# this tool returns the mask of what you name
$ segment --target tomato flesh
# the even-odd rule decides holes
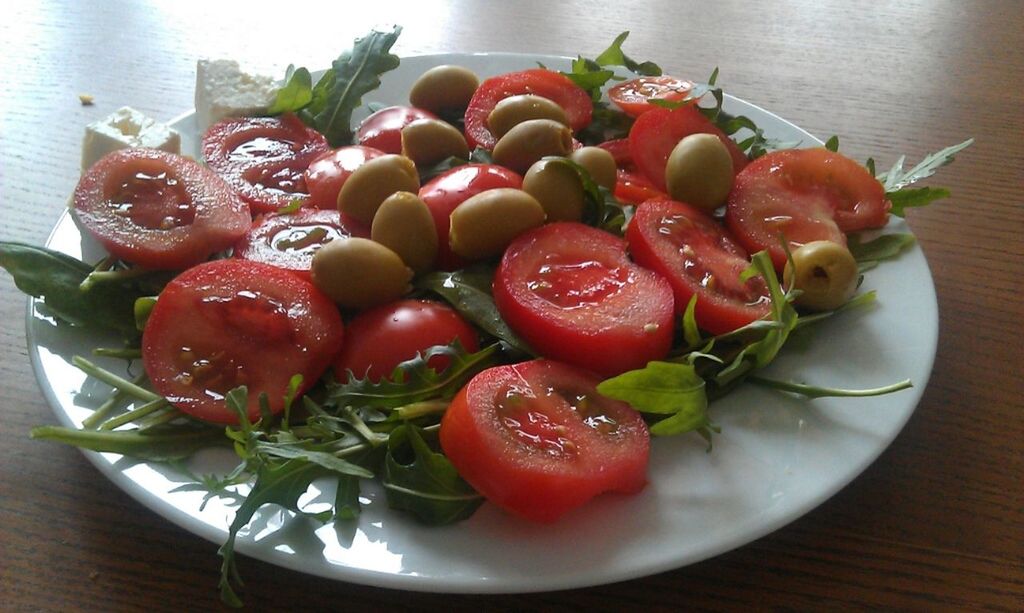
[[[274,212],[296,199],[308,201],[305,173],[311,162],[331,149],[322,134],[306,126],[293,114],[285,114],[278,117],[255,117],[229,118],[215,124],[204,134],[202,141],[203,157],[211,169],[225,179],[250,206],[254,213]]]
[[[378,150],[390,154],[402,154],[401,132],[403,128],[414,121],[421,119],[439,119],[435,114],[418,108],[405,106],[393,106],[376,111],[361,122],[355,133],[356,140],[360,145]]]
[[[619,83],[608,90],[608,98],[627,114],[636,117],[644,113],[659,107],[650,103],[650,100],[662,100],[676,102],[680,102],[686,99],[693,87],[693,82],[665,75],[660,76],[645,76]]]
[[[358,168],[368,160],[384,155],[384,152],[374,148],[356,145],[339,148],[325,153],[310,163],[305,173],[305,181],[310,197],[310,206],[326,209],[337,209],[338,194],[348,177]]]
[[[447,345],[457,338],[465,350],[475,353],[479,348],[476,332],[457,312],[445,305],[434,301],[409,299],[378,306],[356,315],[346,327],[346,342],[334,364],[335,377],[340,381],[348,381],[351,374],[360,379],[367,378],[375,382],[391,375],[397,366],[436,345]],[[447,356],[437,355],[428,360],[428,366],[439,372],[447,368],[451,361]]]
[[[283,411],[284,399],[292,375],[303,375],[302,392],[315,383],[340,348],[344,327],[335,305],[308,281],[271,265],[236,259],[206,262],[184,272],[165,286],[147,322],[142,339],[143,364],[155,390],[183,412],[198,419],[219,424],[236,424],[237,416],[224,406],[225,393],[240,385],[248,386],[248,415],[251,420],[259,419],[258,394],[266,392],[272,413]]]
[[[216,174],[191,159],[155,149],[132,148],[112,152],[93,165],[80,180],[73,195],[73,208],[79,221],[112,255],[147,268],[162,269],[182,269],[201,262],[214,253],[229,247],[245,233],[249,223],[249,208]]]
[[[747,253],[713,220],[701,211],[689,205],[666,199],[646,201],[638,207],[626,235],[634,260],[641,265],[658,272],[668,280],[674,293],[676,312],[683,313],[695,293],[698,297],[694,313],[699,327],[713,334],[724,334],[769,314],[770,296],[764,279],[755,277],[743,283],[739,276],[750,265]]]
[[[673,300],[671,287],[660,275],[635,265],[627,258],[625,242],[609,233],[578,223],[553,223],[530,231],[517,238],[507,249],[496,272],[493,288],[495,302],[501,316],[517,334],[543,355],[609,376],[645,366],[648,361],[664,358],[671,345],[673,330]]]
[[[242,259],[270,264],[310,279],[312,259],[318,249],[328,242],[353,236],[369,237],[369,233],[363,225],[342,218],[338,210],[302,209],[291,214],[270,214],[257,218],[248,232],[234,248],[234,255]]]
[[[538,68],[500,75],[484,80],[477,89],[470,101],[465,114],[465,136],[470,149],[480,147],[491,151],[498,141],[487,126],[488,117],[499,101],[512,96],[531,93],[551,100],[565,110],[572,131],[577,131],[589,125],[592,117],[592,102],[586,91],[574,84],[571,80],[555,71]]]
[[[439,436],[442,448],[461,476],[487,499],[507,511],[537,522],[552,522],[602,492],[635,493],[645,486],[649,449],[649,433],[641,416],[625,403],[603,397],[595,391],[600,378],[574,367],[549,360],[534,361],[492,368],[477,375],[458,393],[443,417]]]

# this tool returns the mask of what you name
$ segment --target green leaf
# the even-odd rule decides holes
[[[621,47],[629,35],[629,31],[624,31],[616,37],[611,45],[595,58],[595,62],[600,66],[622,66],[635,73],[646,76],[660,76],[662,72],[661,68],[656,64],[650,61],[642,62],[637,62],[629,57],[622,51]]]
[[[943,188],[923,187],[921,188],[903,188],[899,190],[887,192],[885,197],[892,203],[891,213],[900,217],[905,217],[907,207],[908,208],[925,206],[935,201],[950,197],[950,190]]]
[[[824,145],[824,148],[828,150],[833,152],[837,152],[839,148],[839,138],[837,135],[833,135],[828,139]]]
[[[254,450],[267,456],[290,460],[295,459],[301,459],[313,464],[316,464],[332,472],[344,475],[363,478],[373,478],[374,474],[365,468],[333,455],[322,451],[309,450],[296,446],[259,442]]]
[[[219,429],[197,428],[193,425],[186,426],[166,426],[159,429],[155,428],[141,432],[137,430],[83,430],[54,426],[42,426],[31,429],[30,438],[57,442],[99,452],[115,453],[138,459],[154,461],[169,461],[187,458],[200,449],[221,445],[225,442],[223,434]]]
[[[894,258],[902,252],[914,245],[916,241],[913,235],[908,233],[885,234],[867,242],[861,242],[861,236],[856,234],[848,236],[848,247],[858,263],[883,260]]]
[[[352,139],[351,114],[362,104],[362,96],[380,87],[380,75],[398,67],[400,59],[389,52],[401,32],[401,27],[395,26],[391,32],[374,31],[365,37],[356,40],[352,49],[341,54],[332,64],[332,69],[318,83],[312,94],[311,109],[313,127],[325,135],[332,147],[350,144]],[[319,86],[326,79],[325,86]]]
[[[304,67],[296,68],[290,65],[286,74],[284,86],[277,91],[274,101],[268,109],[268,114],[275,115],[287,112],[295,112],[307,106],[312,100],[312,78],[309,70]]]
[[[695,317],[695,312],[698,296],[695,292],[688,303],[683,316],[683,327],[684,339],[688,347],[694,348],[701,344],[702,339]]]
[[[443,455],[432,450],[425,441],[419,429],[412,425],[395,428],[389,439],[383,481],[389,505],[393,508],[411,512],[421,521],[430,525],[444,525],[467,518],[472,515],[484,499],[460,477],[451,462]]]
[[[133,304],[133,313],[136,330],[142,332],[154,307],[155,307],[158,297],[156,296],[144,296],[136,299]]]
[[[564,157],[554,156],[549,156],[541,159],[551,165],[564,168],[569,172],[575,173],[583,188],[584,196],[584,209],[581,222],[621,236],[628,217],[625,211],[625,206],[616,199],[611,191],[595,183],[590,174],[584,167]]]
[[[626,402],[639,412],[671,416],[655,423],[650,430],[653,435],[673,435],[696,430],[710,425],[706,413],[708,403],[705,388],[705,381],[696,372],[692,364],[682,363],[651,361],[642,369],[627,372],[601,382],[597,388],[598,392],[608,397]]]
[[[470,161],[456,156],[451,156],[429,167],[417,168],[421,184],[425,184],[433,178],[460,166],[464,166]]]
[[[888,172],[878,177],[885,187],[887,192],[894,192],[916,182],[931,176],[941,167],[952,162],[955,155],[975,142],[973,138],[928,155],[919,163],[908,171],[904,172],[903,167],[905,156],[901,156]]]
[[[765,387],[801,395],[810,398],[833,397],[866,397],[882,395],[892,393],[913,387],[912,382],[908,379],[897,382],[889,385],[876,388],[851,390],[846,389],[822,387],[793,382],[776,380],[752,375],[746,380]]]
[[[359,517],[361,509],[361,505],[359,500],[360,488],[359,478],[351,475],[341,475],[338,479],[334,508],[335,517],[342,520],[353,520]]]

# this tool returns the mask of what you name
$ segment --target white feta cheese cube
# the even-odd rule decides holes
[[[156,148],[176,154],[180,153],[181,141],[180,134],[166,124],[157,121],[130,107],[123,107],[101,120],[90,124],[86,127],[82,151],[82,170],[85,171],[103,156],[115,150],[132,147],[143,147]]]
[[[235,60],[199,60],[197,64],[197,76],[195,96],[195,104],[198,126],[201,133],[205,132],[212,124],[224,118],[264,114],[274,98],[277,88],[275,80],[270,77],[250,74],[242,71]]]

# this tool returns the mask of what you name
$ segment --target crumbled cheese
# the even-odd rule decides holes
[[[82,170],[84,171],[103,156],[115,150],[132,147],[144,147],[155,148],[174,153],[180,153],[181,139],[180,134],[165,124],[148,117],[136,110],[129,107],[122,107],[107,117],[87,126],[83,142],[82,157]]]
[[[94,95],[83,93],[78,95],[80,102],[83,106],[90,106],[94,104]]]
[[[249,74],[241,70],[237,62],[232,60],[199,60],[197,64],[197,76],[195,96],[195,104],[198,127],[202,133],[212,124],[227,117],[250,116],[264,113],[272,102],[277,89],[276,83],[271,77]]]

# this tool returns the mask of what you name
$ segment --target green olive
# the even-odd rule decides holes
[[[492,152],[495,163],[505,166],[519,173],[523,173],[535,162],[544,156],[567,156],[572,149],[572,131],[564,125],[549,119],[534,119],[520,123],[499,139]]]
[[[384,200],[373,219],[371,227],[371,239],[393,250],[411,268],[418,273],[431,269],[436,258],[438,249],[438,240],[433,218],[426,204],[415,194],[408,192],[397,192]]]
[[[350,175],[343,185],[338,196],[338,207],[341,212],[367,224],[371,223],[378,208],[385,198],[398,191],[418,192],[420,185],[415,163],[407,157],[392,154],[378,157],[364,163]]]
[[[556,103],[546,98],[531,94],[523,94],[508,97],[499,101],[489,115],[487,121],[488,128],[495,137],[499,139],[520,123],[531,120],[540,119],[548,119],[569,127],[569,120],[564,110]]]
[[[464,67],[453,65],[442,65],[427,70],[414,83],[409,94],[409,101],[412,106],[441,115],[464,111],[479,85],[479,80],[476,74]]]
[[[610,152],[599,147],[587,146],[574,151],[570,154],[569,159],[585,168],[591,176],[592,180],[599,185],[613,190],[617,181],[617,166],[614,158]]]
[[[858,266],[851,252],[844,246],[832,241],[820,240],[807,243],[792,251],[792,262],[787,262],[783,276],[785,285],[803,291],[795,300],[795,303],[810,310],[830,310],[838,308],[850,299],[857,287],[859,277]]]
[[[540,160],[532,165],[523,177],[522,190],[534,197],[543,207],[548,221],[581,221],[584,205],[584,193],[582,183],[576,170],[566,163],[555,160]]]
[[[401,132],[402,155],[411,159],[419,166],[430,166],[452,156],[468,160],[469,154],[469,149],[463,134],[453,126],[443,121],[435,119],[420,119],[412,122],[404,127]]]
[[[708,211],[712,211],[724,203],[732,187],[734,174],[732,159],[726,147],[716,135],[699,133],[684,137],[674,148],[667,161],[665,175],[668,192],[673,199],[685,202]]]
[[[314,284],[329,297],[343,307],[364,308],[384,303],[399,298],[409,290],[409,283],[413,274],[394,251],[370,239],[350,237],[330,241],[317,251],[313,257],[311,271]]]
[[[450,216],[449,242],[453,252],[467,259],[476,260],[500,255],[512,240],[525,231],[542,225],[545,220],[544,210],[537,200],[522,190],[510,188],[496,188],[474,195],[457,206]]]

